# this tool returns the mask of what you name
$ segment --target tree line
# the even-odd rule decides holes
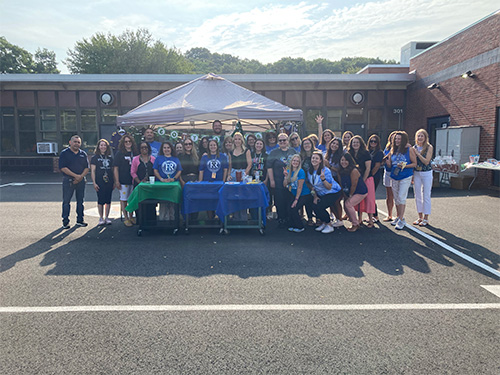
[[[396,60],[385,60],[378,58],[350,57],[335,61],[320,58],[312,60],[301,58],[285,57],[273,63],[264,64],[254,59],[244,59],[228,54],[213,53],[206,48],[198,47],[190,49],[184,53],[174,47],[169,47],[159,40],[155,40],[147,29],[139,29],[135,31],[127,30],[119,35],[97,33],[90,37],[77,41],[73,49],[68,49],[68,56],[63,62],[72,74],[203,74],[211,72],[218,74],[354,74],[368,64],[396,64]],[[0,37],[0,73],[45,73],[56,74],[61,72],[57,69],[56,54],[52,51],[38,48],[34,55],[20,47],[9,43],[5,37]]]

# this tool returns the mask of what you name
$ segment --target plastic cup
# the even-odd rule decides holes
[[[241,182],[242,180],[242,171],[236,171],[236,180],[237,182]]]
[[[150,184],[154,184],[155,182],[155,177],[151,176],[149,178],[149,182]]]

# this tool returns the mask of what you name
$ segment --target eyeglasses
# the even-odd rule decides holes
[[[144,149],[148,149],[148,147],[146,146],[142,146],[139,148]]]
[[[287,142],[289,140],[287,139],[281,138],[283,139],[279,139],[278,142],[283,143],[283,142]]]
[[[194,144],[190,143],[184,143],[184,146],[191,146]]]
[[[294,141],[298,140],[298,137],[294,137],[289,139],[291,140],[289,141]]]
[[[132,143],[132,141],[130,140],[125,140],[124,143]]]
[[[370,140],[370,143],[378,143],[377,140]]]

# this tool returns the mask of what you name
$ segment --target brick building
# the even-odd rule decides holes
[[[438,43],[410,59],[410,72],[415,73],[416,79],[407,89],[407,110],[405,128],[411,137],[419,128],[426,128],[434,142],[436,129],[443,126],[481,126],[480,135],[479,152],[482,160],[490,158],[500,159],[499,109],[500,105],[500,12],[496,12]],[[478,180],[484,185],[494,185],[499,186],[498,173],[479,171]]]

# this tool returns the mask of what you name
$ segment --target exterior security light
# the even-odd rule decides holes
[[[471,71],[469,70],[462,74],[462,78],[464,78],[465,79],[471,77],[469,78],[474,78],[475,76],[475,74]]]
[[[439,84],[435,83],[430,84],[432,85],[427,86],[427,87],[429,90],[438,89],[440,88]]]

